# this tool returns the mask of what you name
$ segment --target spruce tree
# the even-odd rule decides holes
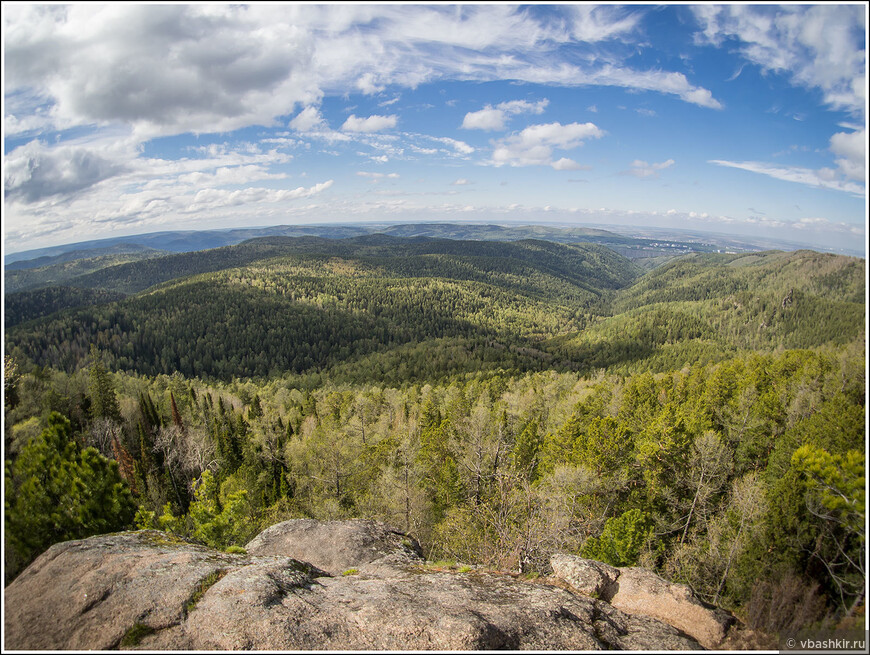
[[[106,418],[117,421],[121,421],[120,409],[112,381],[102,361],[101,355],[96,347],[92,345],[90,354],[91,364],[89,371],[89,395],[91,403],[91,418]]]

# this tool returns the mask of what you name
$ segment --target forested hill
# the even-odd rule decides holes
[[[595,367],[626,372],[640,370],[664,371],[699,362],[712,362],[741,351],[809,348],[825,344],[842,345],[865,334],[865,260],[804,250],[793,252],[772,251],[739,255],[709,254],[685,256],[648,273],[614,295],[606,315],[582,332],[553,338],[546,347],[558,357],[589,362]]]
[[[64,284],[71,280],[105,268],[133,261],[163,256],[168,253],[154,250],[141,250],[136,252],[102,255],[92,255],[84,253],[88,256],[75,257],[76,253],[69,253],[73,258],[66,260],[64,255],[53,258],[42,258],[43,262],[36,266],[25,267],[18,262],[6,267],[4,274],[4,289],[6,294]]]
[[[542,339],[582,329],[591,309],[608,294],[634,281],[641,271],[627,259],[598,245],[563,245],[540,241],[502,243],[398,238],[376,235],[344,240],[309,238],[265,238],[226,248],[118,265],[69,282],[79,287],[134,294],[122,301],[73,309],[8,328],[7,348],[22,360],[72,371],[83,362],[92,343],[106,351],[113,367],[148,374],[179,372],[192,376],[232,378],[322,371],[372,354],[421,347],[426,354],[412,378],[497,366],[522,370],[550,365],[553,357],[537,348]],[[19,308],[38,293],[16,298]],[[452,356],[439,357],[446,347]]]
[[[89,296],[73,289],[26,292],[6,299],[15,311],[7,315],[7,350],[21,360],[71,371],[82,365],[91,345],[98,345],[113,368],[151,375],[179,371],[185,375],[222,379],[300,375],[355,381],[375,379],[394,384],[484,370],[664,371],[696,362],[715,362],[743,351],[841,344],[859,337],[863,330],[864,260],[807,251],[725,255],[690,255],[643,275],[631,261],[600,245],[565,245],[544,241],[490,242],[367,235],[348,239],[266,237],[234,246],[120,264],[75,278],[70,286],[100,292]],[[107,302],[117,293],[131,294],[123,301]],[[71,308],[45,317],[49,309]]]
[[[641,270],[606,247],[589,244],[564,245],[532,240],[506,243],[417,238],[405,239],[383,235],[368,235],[351,239],[335,240],[316,237],[266,237],[250,240],[238,245],[191,253],[173,255],[152,260],[132,262],[111,267],[74,279],[69,285],[86,288],[99,288],[127,293],[135,293],[159,283],[194,274],[217,271],[248,264],[271,257],[290,256],[393,259],[398,262],[402,258],[438,255],[468,258],[482,258],[480,268],[508,263],[514,267],[518,261],[528,263],[538,269],[585,284],[590,288],[615,289],[629,284]],[[406,266],[404,270],[413,272],[413,266]]]

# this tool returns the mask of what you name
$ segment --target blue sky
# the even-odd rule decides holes
[[[345,4],[41,5],[7,2],[3,14],[4,96],[4,248],[9,252],[92,239],[163,230],[353,221],[505,221],[654,226],[760,236],[863,252],[866,239],[866,4],[743,5],[487,4]]]

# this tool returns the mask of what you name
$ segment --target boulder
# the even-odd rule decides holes
[[[416,562],[422,561],[422,550],[416,540],[379,522],[361,519],[338,521],[319,521],[311,519],[287,520],[273,526],[260,533],[244,547],[251,556],[280,555],[308,562],[334,575],[338,575],[348,570],[371,564],[375,566]]]
[[[4,638],[6,648],[28,650],[44,649],[105,650],[117,646],[130,628],[138,622],[159,630],[183,621],[186,606],[200,582],[238,563],[239,558],[189,543],[158,531],[143,531],[55,544],[39,557],[6,588],[4,594],[5,623]]]
[[[550,559],[550,564],[553,570],[553,575],[568,584],[582,594],[599,598],[604,597],[619,576],[619,569],[602,562],[582,558],[578,556],[566,554],[553,554]]]
[[[52,546],[5,589],[4,647],[13,650],[101,650],[124,648],[155,650],[428,650],[514,649],[533,650],[699,649],[699,643],[658,619],[628,614],[604,602],[537,580],[531,581],[495,572],[434,570],[415,558],[400,563],[401,552],[386,552],[348,573],[361,559],[320,558],[323,566],[346,574],[332,576],[308,563],[282,555],[225,554],[151,530],[93,537]],[[381,527],[358,521],[357,544]],[[322,543],[322,551],[340,550],[334,542]],[[389,566],[372,566],[385,558]]]
[[[723,641],[734,618],[730,613],[711,606],[699,600],[686,585],[669,582],[647,569],[628,567],[619,569],[618,579],[609,588],[604,598],[614,607],[632,615],[644,615],[663,621],[695,639],[706,648],[715,648]]]

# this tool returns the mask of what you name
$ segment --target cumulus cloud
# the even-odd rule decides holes
[[[744,170],[769,176],[780,180],[798,183],[819,188],[823,188],[841,191],[861,196],[865,195],[865,189],[863,185],[837,179],[836,171],[825,168],[816,170],[798,167],[790,167],[776,166],[762,162],[749,161],[741,162],[722,160],[709,160],[709,163]]]
[[[481,110],[467,113],[464,118],[461,127],[464,129],[477,129],[493,131],[504,129],[506,117],[504,112],[498,109],[488,106]]]
[[[534,103],[523,100],[506,101],[495,106],[487,105],[479,111],[466,113],[461,128],[466,129],[478,129],[491,131],[504,129],[509,116],[526,113],[535,114],[541,114],[549,103],[549,99],[543,99]]]
[[[390,85],[413,88],[425,82],[447,79],[486,81],[501,79],[558,84],[609,84],[675,93],[689,102],[710,106],[714,101],[707,90],[691,86],[680,73],[676,84],[662,71],[637,71],[610,58],[604,67],[592,58],[581,68],[565,60],[561,46],[629,36],[641,14],[616,8],[558,8],[564,20],[547,20],[527,8],[498,4],[455,7],[413,5],[204,4],[159,5],[111,4],[34,5],[14,3],[4,7],[6,93],[32,93],[55,129],[83,125],[128,125],[141,139],[156,135],[227,132],[251,125],[274,125],[276,118],[318,103],[325,95],[354,89],[373,94]],[[32,129],[35,123],[16,110],[9,122],[14,129]],[[31,101],[30,116],[38,103]]]
[[[632,162],[631,167],[627,173],[639,178],[659,178],[659,172],[674,165],[674,159],[669,159],[665,161],[657,163],[650,163],[640,160],[636,160]]]
[[[81,192],[124,171],[123,165],[107,159],[87,148],[74,146],[65,146],[50,148],[35,139],[27,144],[17,148],[7,155],[4,169],[5,197],[21,199],[30,203],[36,202],[48,197]]]
[[[830,140],[830,149],[837,157],[836,162],[842,173],[849,179],[861,181],[866,180],[866,153],[867,135],[865,128],[848,133],[835,133]]]
[[[531,125],[519,133],[495,142],[491,163],[497,166],[508,164],[512,166],[541,165],[550,165],[559,170],[573,162],[564,158],[555,163],[552,160],[554,149],[570,150],[580,146],[588,139],[601,138],[605,133],[592,123],[573,123],[564,125],[556,122],[548,124]]]
[[[299,114],[290,121],[289,126],[293,129],[300,132],[305,132],[320,131],[328,129],[328,125],[321,115],[318,109],[313,106],[308,106],[302,110]]]
[[[226,144],[214,143],[191,149],[187,157],[174,160],[143,156],[134,141],[110,143],[103,139],[51,146],[33,142],[9,153],[5,172],[7,195],[4,210],[4,229],[7,247],[11,244],[18,248],[77,241],[86,235],[90,238],[117,235],[120,229],[144,231],[177,228],[192,220],[207,220],[211,226],[222,217],[230,226],[249,219],[265,223],[272,212],[283,210],[302,199],[315,196],[332,186],[331,180],[304,187],[291,187],[280,182],[290,176],[278,168],[294,159],[290,155],[252,143]],[[93,168],[78,166],[81,161],[89,161],[101,157],[100,175],[89,175]],[[102,177],[99,181],[86,187],[85,182]],[[265,181],[271,182],[269,189],[257,185]],[[47,183],[40,179],[50,171],[51,175]]]
[[[384,116],[378,115],[373,115],[366,118],[357,117],[352,113],[341,127],[342,131],[365,133],[370,133],[395,127],[397,122],[397,115]]]

